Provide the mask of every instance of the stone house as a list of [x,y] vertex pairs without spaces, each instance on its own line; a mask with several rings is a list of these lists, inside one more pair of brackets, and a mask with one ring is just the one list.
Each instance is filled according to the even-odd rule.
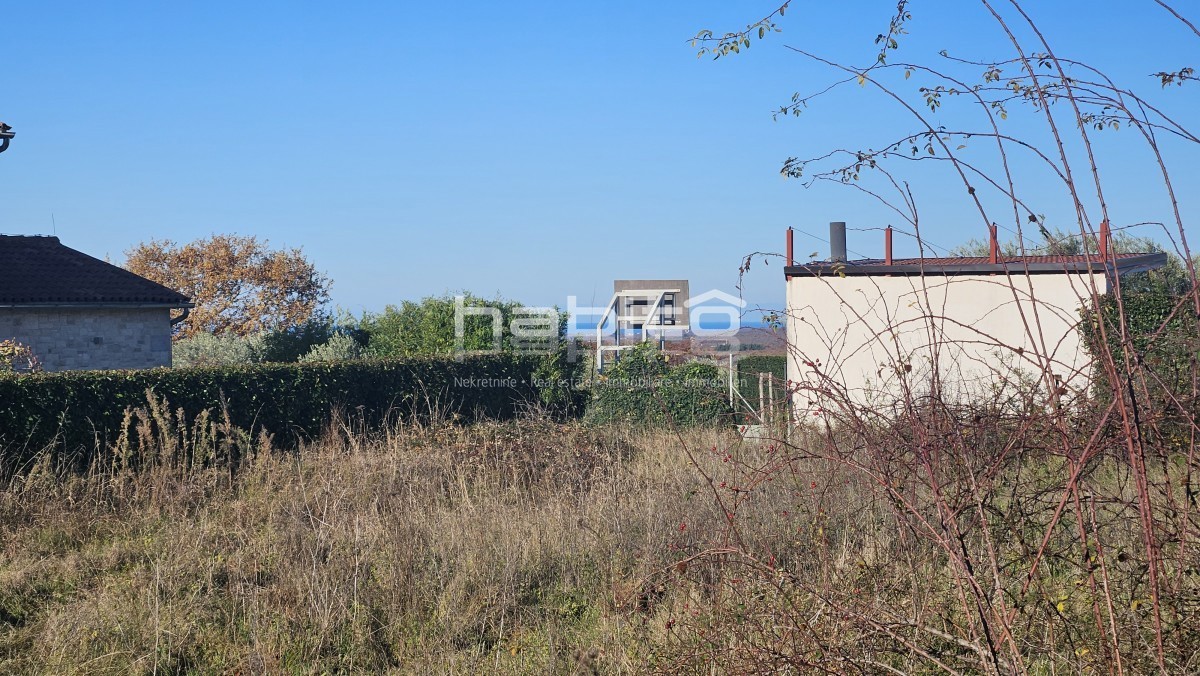
[[13,339],[30,347],[46,371],[149,368],[171,365],[171,310],[193,308],[189,299],[178,292],[61,244],[57,237],[0,235],[0,340]]

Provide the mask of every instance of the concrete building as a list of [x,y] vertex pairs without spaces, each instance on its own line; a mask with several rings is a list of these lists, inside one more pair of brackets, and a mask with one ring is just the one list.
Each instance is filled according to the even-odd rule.
[[46,371],[81,369],[130,369],[171,365],[171,309],[193,307],[188,298],[168,288],[61,244],[57,237],[0,236],[0,340],[13,339],[30,347]]
[[974,257],[892,259],[889,230],[883,259],[846,260],[844,223],[831,226],[832,259],[799,265],[792,258],[790,230],[785,270],[788,350],[787,378],[800,387],[793,399],[796,414],[803,415],[837,400],[885,411],[910,393],[918,398],[930,394],[936,382],[943,400],[958,401],[998,396],[1003,388],[1022,382],[1063,395],[1083,393],[1089,381],[1091,361],[1079,335],[1080,312],[1095,294],[1109,293],[1117,276],[1157,268],[1166,263],[1165,253],[1111,254],[1105,244],[1100,254],[1063,256],[999,256],[993,230],[990,256]]

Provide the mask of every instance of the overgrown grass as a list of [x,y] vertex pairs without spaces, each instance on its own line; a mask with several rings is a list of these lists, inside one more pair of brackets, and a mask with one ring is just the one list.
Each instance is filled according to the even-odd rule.
[[[786,441],[743,444],[731,432],[697,429],[678,435],[537,419],[471,425],[409,424],[372,434],[344,424],[295,452],[280,452],[264,437],[226,435],[237,448],[196,459],[195,445],[173,440],[188,432],[161,409],[134,412],[131,435],[113,457],[137,457],[71,475],[40,461],[0,491],[0,673],[643,673],[759,673],[782,669],[876,672],[986,671],[989,660],[973,599],[983,597],[1007,615],[1018,655],[1001,654],[1000,671],[1104,671],[1110,660],[1101,631],[1115,633],[1126,671],[1155,670],[1150,605],[1131,475],[1116,452],[1098,454],[1086,467],[1091,503],[1079,506],[1088,539],[1106,547],[1086,558],[1074,517],[1052,526],[1071,461],[1052,452],[1057,440],[1034,431],[983,424],[963,432],[978,454],[942,459],[935,473],[943,496],[935,500],[919,450],[904,420],[870,434],[811,429]],[[1183,672],[1195,670],[1200,606],[1197,553],[1166,528],[1191,528],[1188,515],[1163,515],[1163,554],[1173,593],[1161,601],[1169,664]],[[1153,470],[1155,486],[1191,491],[1186,462],[1178,458]],[[962,536],[949,550],[940,541],[949,524]],[[1029,561],[1041,546],[1047,550],[1031,578]],[[982,579],[988,587],[978,596],[963,586]],[[963,491],[966,482],[987,480],[987,490]],[[868,458],[886,444],[891,456]]]
[[[172,454],[70,476],[41,462],[14,480],[0,495],[0,673],[27,673],[426,671],[532,673],[642,669],[662,637],[665,620],[657,603],[669,581],[680,522],[699,530],[719,523],[715,510],[690,497],[698,481],[672,443],[662,438],[630,438],[617,431],[526,419],[521,423],[406,427],[371,436],[344,428],[329,431],[324,440],[290,454],[269,451],[264,440],[245,439],[236,468],[220,462],[204,468]],[[696,432],[693,443],[726,444],[715,432]]]

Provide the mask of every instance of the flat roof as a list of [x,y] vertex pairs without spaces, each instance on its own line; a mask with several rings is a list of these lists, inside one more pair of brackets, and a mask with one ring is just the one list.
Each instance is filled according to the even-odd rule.
[[894,259],[889,266],[884,259],[860,259],[841,262],[817,261],[802,265],[785,266],[785,278],[826,276],[830,275],[845,276],[995,275],[1004,274],[1074,274],[1107,272],[1122,275],[1156,269],[1167,263],[1167,253],[1115,253],[1106,258],[1097,254],[1030,256],[1001,256],[995,264],[987,257],[938,257]]

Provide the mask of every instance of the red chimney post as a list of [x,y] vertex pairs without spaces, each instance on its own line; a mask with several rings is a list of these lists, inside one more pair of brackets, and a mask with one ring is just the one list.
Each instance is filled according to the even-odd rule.
[[996,225],[993,224],[989,226],[989,262],[996,265],[999,261],[998,229]]
[[1098,247],[1100,256],[1102,262],[1107,262],[1109,255],[1109,241],[1111,236],[1109,224],[1107,220],[1103,220],[1100,227]]
[[885,231],[885,265],[889,266],[893,265],[893,228],[889,224]]
[[794,265],[793,246],[793,227],[788,227],[786,235],[786,266],[790,267]]

